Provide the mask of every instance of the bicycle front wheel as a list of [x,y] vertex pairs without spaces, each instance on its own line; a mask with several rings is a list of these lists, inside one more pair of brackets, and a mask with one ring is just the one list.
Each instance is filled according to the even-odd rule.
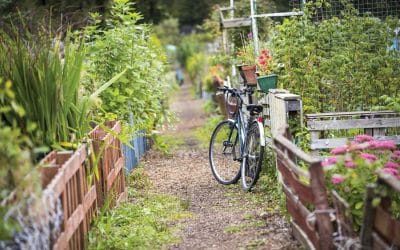
[[261,146],[260,139],[260,129],[256,121],[250,124],[250,126],[247,135],[246,142],[246,146],[244,152],[244,157],[241,168],[242,184],[244,190],[249,191],[256,183],[259,177],[261,169],[263,158],[264,150],[264,146]]
[[215,178],[218,182],[222,184],[227,185],[235,183],[239,180],[240,176],[240,150],[238,130],[234,122],[227,120],[219,123],[215,129],[211,137],[209,149],[209,159],[212,172]]

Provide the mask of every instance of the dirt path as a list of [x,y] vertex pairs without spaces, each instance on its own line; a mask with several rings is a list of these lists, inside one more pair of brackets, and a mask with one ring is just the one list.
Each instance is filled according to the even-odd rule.
[[151,150],[144,160],[145,171],[159,192],[175,195],[189,202],[189,210],[195,215],[191,218],[180,222],[182,242],[173,246],[169,249],[298,249],[298,245],[293,240],[289,232],[288,225],[281,214],[270,207],[267,197],[261,193],[257,193],[257,189],[252,193],[246,193],[242,191],[239,185],[225,186],[218,184],[212,176],[208,161],[207,150],[199,148],[193,131],[204,124],[206,119],[203,109],[203,101],[195,99],[190,95],[189,86],[185,84],[170,105],[172,110],[176,112],[180,120],[175,129],[166,132],[175,140],[181,140],[185,142],[169,156],[163,156]]

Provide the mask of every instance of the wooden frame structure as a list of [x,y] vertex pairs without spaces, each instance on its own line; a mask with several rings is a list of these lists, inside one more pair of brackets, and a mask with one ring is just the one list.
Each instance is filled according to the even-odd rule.
[[369,111],[365,112],[343,112],[331,113],[309,114],[306,115],[307,124],[307,128],[310,132],[311,136],[311,143],[310,147],[316,155],[319,150],[330,149],[342,146],[349,142],[350,138],[325,138],[326,136],[324,132],[331,130],[341,130],[358,129],[364,133],[372,136],[378,140],[393,140],[396,144],[400,145],[400,135],[388,136],[387,133],[387,129],[400,128],[400,114],[392,111],[377,111],[373,112]]

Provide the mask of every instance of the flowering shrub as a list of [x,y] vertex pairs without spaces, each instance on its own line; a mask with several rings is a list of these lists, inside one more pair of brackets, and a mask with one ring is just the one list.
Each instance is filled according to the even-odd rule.
[[271,54],[269,50],[267,49],[262,49],[257,63],[258,68],[257,72],[258,70],[259,75],[267,75],[271,74],[271,65],[272,61],[271,58]]
[[[381,169],[385,172],[391,174],[400,180],[400,150],[396,150],[396,144],[392,141],[376,141],[373,137],[366,135],[360,135],[355,137],[353,142],[341,147],[336,148],[331,151],[332,156],[322,162],[326,175],[328,188],[334,190],[349,203],[354,222],[354,227],[357,232],[362,224],[363,202],[366,186],[367,184],[376,182],[377,178],[377,171]],[[400,203],[400,199],[395,198],[392,205],[392,209],[398,209]],[[398,215],[399,211],[391,211]]]

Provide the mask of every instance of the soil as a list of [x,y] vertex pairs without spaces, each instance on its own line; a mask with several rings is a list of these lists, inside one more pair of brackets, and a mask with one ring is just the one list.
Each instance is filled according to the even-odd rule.
[[214,179],[209,166],[207,149],[201,148],[194,134],[195,130],[205,124],[207,117],[203,109],[204,101],[193,97],[190,93],[190,84],[182,85],[179,92],[171,102],[169,107],[177,114],[179,121],[176,125],[165,132],[169,137],[183,142],[167,156],[153,150],[149,151],[144,160],[145,173],[149,176],[158,192],[174,195],[179,197],[187,202],[193,217],[177,222],[180,229],[181,243],[169,246],[169,249],[298,249],[299,245],[291,236],[289,226],[283,214],[273,207],[275,205],[269,203],[265,195],[256,190],[250,193],[246,193],[241,189],[240,184],[225,186],[220,184]]

